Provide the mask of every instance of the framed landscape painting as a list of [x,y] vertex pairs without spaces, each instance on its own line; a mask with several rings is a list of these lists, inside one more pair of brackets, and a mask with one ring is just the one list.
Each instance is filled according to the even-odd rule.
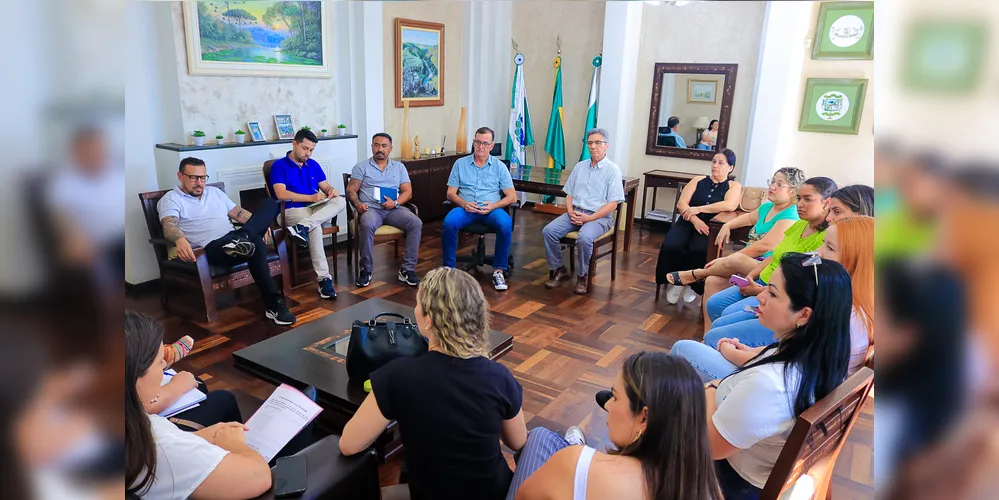
[[867,60],[873,59],[874,13],[874,2],[821,2],[814,37],[812,59]]
[[688,90],[687,103],[701,103],[712,104],[716,103],[717,82],[712,80],[694,80],[688,80]]
[[332,64],[328,48],[331,42],[329,26],[330,21],[326,1],[270,1],[189,0],[182,2],[189,71],[190,75],[300,77],[332,78]]
[[799,131],[849,134],[858,135],[868,79],[823,79],[809,78],[806,82],[806,86],[799,125]]
[[410,107],[429,106],[444,106],[444,51],[445,33],[443,24],[395,18],[394,70],[395,74],[395,107],[402,108],[404,101],[408,101]]

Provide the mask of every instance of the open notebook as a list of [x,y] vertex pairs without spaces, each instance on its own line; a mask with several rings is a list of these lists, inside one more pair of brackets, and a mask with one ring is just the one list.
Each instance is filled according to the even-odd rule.
[[[199,406],[200,402],[206,399],[205,394],[196,389],[192,389],[180,397],[176,402],[166,409],[158,414],[165,418],[167,418],[186,410]],[[161,386],[166,385],[176,373],[173,369],[169,369],[164,372],[163,378],[161,382]]]

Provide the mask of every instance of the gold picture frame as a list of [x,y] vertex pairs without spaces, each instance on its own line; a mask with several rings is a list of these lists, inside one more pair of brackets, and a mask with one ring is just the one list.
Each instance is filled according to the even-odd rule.
[[717,104],[717,90],[718,82],[715,80],[704,80],[690,79],[688,82],[688,88],[687,103]]
[[443,24],[423,21],[396,18],[394,44],[395,108],[403,108],[404,101],[408,101],[410,107],[437,106],[444,106],[445,72],[445,28]]

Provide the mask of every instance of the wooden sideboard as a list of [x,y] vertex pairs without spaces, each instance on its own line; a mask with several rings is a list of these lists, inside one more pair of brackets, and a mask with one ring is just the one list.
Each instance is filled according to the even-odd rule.
[[447,197],[447,183],[452,166],[456,160],[471,153],[448,152],[445,156],[425,156],[418,160],[394,158],[405,164],[411,179],[413,190],[413,197],[411,201],[419,208],[420,217],[423,222],[428,222],[443,218],[447,214],[448,207],[443,204]]

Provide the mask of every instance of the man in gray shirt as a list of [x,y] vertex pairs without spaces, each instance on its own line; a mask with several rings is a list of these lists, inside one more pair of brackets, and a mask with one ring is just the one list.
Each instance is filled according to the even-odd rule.
[[621,173],[618,166],[605,157],[609,144],[609,134],[605,129],[595,128],[587,133],[587,145],[591,158],[577,163],[573,169],[563,188],[566,195],[567,212],[554,220],[543,229],[546,255],[551,277],[544,286],[550,289],[558,287],[570,278],[568,270],[564,267],[560,239],[573,231],[578,231],[576,242],[578,276],[574,293],[585,295],[588,291],[588,276],[590,259],[592,255],[594,241],[613,228],[614,220],[613,214],[619,203],[625,200]]
[[389,159],[392,148],[392,137],[386,133],[378,133],[373,136],[371,145],[372,157],[358,163],[353,167],[346,191],[347,198],[359,215],[359,232],[357,236],[359,248],[359,270],[355,284],[359,287],[369,286],[373,269],[373,250],[375,231],[384,224],[403,230],[406,234],[404,260],[397,279],[414,287],[421,283],[415,271],[422,232],[422,221],[410,210],[400,206],[412,199],[412,184],[406,167],[400,162]]

